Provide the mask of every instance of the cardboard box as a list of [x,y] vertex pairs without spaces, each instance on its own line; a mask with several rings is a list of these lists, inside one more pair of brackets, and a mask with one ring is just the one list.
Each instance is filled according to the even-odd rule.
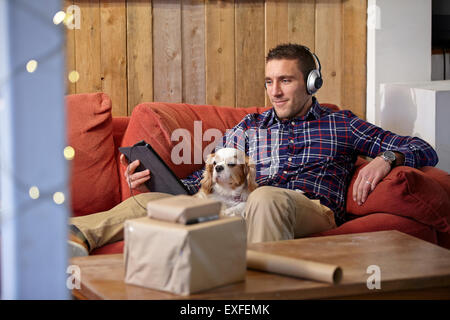
[[220,201],[209,199],[196,198],[196,197],[184,195],[176,195],[178,196],[168,197],[148,202],[147,207],[148,217],[156,219],[185,224],[191,224],[188,222],[200,218],[217,217],[220,213],[221,207],[222,205]]
[[208,222],[186,225],[157,220],[146,217],[126,221],[124,234],[125,244],[124,254],[125,264],[125,283],[185,295],[245,280],[246,268],[246,247],[247,243],[245,221],[239,217],[228,217]]

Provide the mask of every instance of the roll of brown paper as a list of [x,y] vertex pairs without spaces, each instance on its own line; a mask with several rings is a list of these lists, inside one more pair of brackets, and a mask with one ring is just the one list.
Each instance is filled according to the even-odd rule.
[[312,280],[316,280],[330,283],[337,284],[342,280],[342,270],[339,266],[304,260],[303,259],[293,258],[277,255],[251,250],[247,250],[247,268],[290,276],[303,278]]

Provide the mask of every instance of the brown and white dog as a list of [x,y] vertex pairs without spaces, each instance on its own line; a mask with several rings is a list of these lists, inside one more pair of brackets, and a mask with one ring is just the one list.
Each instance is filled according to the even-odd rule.
[[221,215],[232,216],[243,216],[247,199],[250,193],[259,186],[255,183],[256,172],[255,165],[252,161],[243,151],[232,148],[223,148],[208,156],[205,167],[200,189],[196,196],[202,198],[209,198],[223,202]]

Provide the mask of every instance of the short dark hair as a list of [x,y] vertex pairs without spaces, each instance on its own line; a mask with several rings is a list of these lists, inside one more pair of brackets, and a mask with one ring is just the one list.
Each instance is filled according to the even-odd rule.
[[312,70],[316,69],[316,64],[314,59],[311,53],[308,48],[302,45],[289,43],[287,44],[281,44],[270,50],[267,55],[266,59],[266,63],[272,60],[288,59],[289,60],[297,60],[297,62],[299,69],[302,73],[304,78],[305,84],[307,83],[307,78],[309,74]]

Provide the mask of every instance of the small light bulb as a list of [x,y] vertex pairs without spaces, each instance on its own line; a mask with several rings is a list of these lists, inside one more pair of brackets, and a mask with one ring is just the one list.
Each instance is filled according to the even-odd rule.
[[37,69],[38,63],[36,60],[31,60],[27,63],[26,68],[26,70],[30,73],[32,73]]
[[68,146],[64,148],[64,156],[66,159],[67,160],[73,160],[75,155],[75,151],[73,147],[69,146]]
[[64,11],[60,11],[56,13],[53,18],[53,22],[56,26],[57,25],[64,21],[66,16],[66,13]]
[[79,80],[79,76],[80,77],[78,72],[74,70],[69,73],[68,78],[71,83],[75,83]]
[[29,194],[30,198],[34,199],[35,200],[39,198],[40,194],[38,187],[34,186],[32,186],[29,190]]
[[53,196],[53,201],[57,204],[59,205],[64,203],[65,199],[64,193],[60,192],[55,192]]

